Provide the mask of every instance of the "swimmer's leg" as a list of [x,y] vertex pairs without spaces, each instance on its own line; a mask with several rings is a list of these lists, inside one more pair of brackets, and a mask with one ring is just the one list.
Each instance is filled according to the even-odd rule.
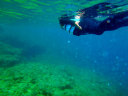
[[100,28],[105,31],[109,31],[117,29],[121,27],[128,26],[128,12],[122,12],[122,13],[114,15],[110,17],[105,20],[100,24]]
[[109,28],[110,26],[110,29],[116,29],[120,27],[127,26],[128,26],[128,11],[126,12],[119,13],[115,15],[111,18],[107,19],[110,20],[110,25],[109,23],[107,24]]

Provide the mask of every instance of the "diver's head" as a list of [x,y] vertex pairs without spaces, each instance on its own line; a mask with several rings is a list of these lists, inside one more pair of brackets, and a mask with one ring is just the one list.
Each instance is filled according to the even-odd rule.
[[73,18],[70,16],[64,15],[60,17],[59,20],[59,21],[61,28],[72,34],[73,34],[73,32],[75,29],[75,24],[73,20],[70,20]]
[[65,14],[60,17],[59,18],[59,22],[62,28],[65,26],[63,25],[72,24],[75,22],[72,22],[71,18],[73,17],[66,15],[68,14]]
[[61,28],[65,30],[71,34],[76,35],[78,36],[79,35],[75,33],[79,33],[77,32],[75,31],[79,31],[80,27],[79,29],[80,26],[79,26],[75,23],[80,22],[80,16],[76,15],[75,16],[73,15],[71,16],[63,15],[59,18],[59,22],[61,26]]

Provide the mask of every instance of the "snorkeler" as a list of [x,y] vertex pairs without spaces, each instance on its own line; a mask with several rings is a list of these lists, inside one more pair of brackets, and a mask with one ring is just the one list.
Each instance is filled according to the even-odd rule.
[[92,34],[101,35],[105,31],[109,31],[117,29],[124,26],[128,26],[128,8],[122,8],[122,6],[113,5],[109,3],[102,3],[95,5],[91,7],[80,10],[76,12],[74,13],[76,14],[66,14],[62,15],[59,19],[59,22],[62,28],[69,32],[69,33],[77,36],[81,35]]

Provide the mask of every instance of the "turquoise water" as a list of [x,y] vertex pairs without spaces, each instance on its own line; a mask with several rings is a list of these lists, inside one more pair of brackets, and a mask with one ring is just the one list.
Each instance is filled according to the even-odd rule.
[[[79,9],[91,6],[98,3],[106,1],[106,0],[63,0],[44,0],[5,0],[1,0],[0,3],[0,96],[127,96],[128,92],[127,84],[128,78],[127,76],[128,72],[128,45],[127,41],[128,33],[127,34],[128,27],[121,28],[117,30],[113,31],[106,32],[102,35],[98,36],[94,35],[89,35],[77,37],[78,36],[73,36],[61,29],[58,21],[58,17],[65,13],[73,12]],[[128,0],[107,0],[108,3],[109,2],[121,4],[127,4]]]

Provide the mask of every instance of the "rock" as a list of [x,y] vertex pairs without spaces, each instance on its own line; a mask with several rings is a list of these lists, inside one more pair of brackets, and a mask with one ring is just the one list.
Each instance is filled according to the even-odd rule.
[[0,67],[7,67],[12,66],[20,62],[21,60],[21,49],[15,48],[10,45],[0,42]]

